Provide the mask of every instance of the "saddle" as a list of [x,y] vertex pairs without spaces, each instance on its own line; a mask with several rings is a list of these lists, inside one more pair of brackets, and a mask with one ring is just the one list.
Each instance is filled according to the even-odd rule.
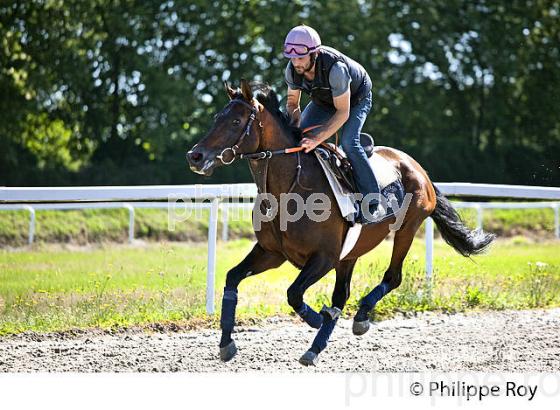
[[[350,192],[359,192],[356,186],[353,170],[350,162],[345,155],[335,144],[329,143],[322,143],[318,151],[322,158],[326,160],[340,184]],[[374,149],[374,141],[372,136],[366,133],[360,133],[360,142],[368,158],[372,156]]]

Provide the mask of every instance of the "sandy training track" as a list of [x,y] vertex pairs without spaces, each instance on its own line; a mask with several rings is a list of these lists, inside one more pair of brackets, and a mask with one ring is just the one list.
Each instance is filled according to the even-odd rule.
[[560,370],[560,309],[543,310],[487,312],[447,315],[430,313],[409,317],[401,317],[376,323],[365,336],[357,337],[351,333],[351,320],[340,320],[328,347],[321,355],[317,368],[303,368],[297,360],[309,347],[316,332],[303,323],[295,320],[274,318],[267,320],[264,325],[238,328],[234,335],[239,351],[238,355],[229,363],[221,363],[218,354],[219,331],[214,329],[172,332],[153,332],[130,330],[113,333],[98,330],[53,334],[28,333],[0,338],[0,372],[67,371],[90,372],[160,372],[287,371],[310,372],[380,371],[385,372],[408,371],[537,371],[556,372]]

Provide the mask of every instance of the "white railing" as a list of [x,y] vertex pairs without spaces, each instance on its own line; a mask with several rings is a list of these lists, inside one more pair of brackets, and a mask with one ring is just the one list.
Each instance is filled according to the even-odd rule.
[[[476,223],[476,229],[483,229],[483,209],[551,209],[554,213],[554,231],[556,239],[560,239],[560,202],[517,202],[513,203],[507,202],[464,202],[452,201],[454,208],[468,208],[476,210],[477,214]],[[425,223],[426,234],[426,279],[430,282],[433,270],[433,234],[434,228],[432,219],[428,218]]]
[[[226,200],[250,200],[256,197],[257,192],[255,184],[233,184],[231,185],[198,185],[182,186],[178,185],[158,186],[114,186],[74,187],[0,188],[0,210],[11,210],[22,209],[30,212],[29,235],[29,243],[33,242],[35,227],[35,210],[52,209],[123,208],[129,210],[129,242],[134,240],[134,208],[167,208],[179,198],[186,200],[210,200],[210,203],[186,202],[180,206],[209,209],[207,282],[206,301],[207,312],[213,315],[215,308],[214,298],[218,212],[222,206],[222,239],[227,240],[227,227],[228,209],[239,206],[244,208],[252,207],[251,202],[236,203],[222,202]],[[444,195],[465,196],[522,198],[529,199],[560,200],[560,188],[462,183],[436,183],[438,187]],[[477,227],[482,227],[482,209],[495,208],[554,208],[555,218],[555,236],[560,238],[559,221],[560,202],[487,203],[475,202],[453,202],[456,207],[474,207],[477,211]],[[432,218],[428,218],[425,223],[426,235],[426,279],[430,282],[433,270],[433,243],[434,227]],[[168,202],[121,202],[124,201],[163,201]]]
[[560,238],[560,225],[559,214],[560,202],[464,202],[452,201],[453,206],[456,208],[468,208],[475,209],[477,213],[477,223],[476,227],[479,229],[483,229],[483,210],[486,209],[552,209],[554,212],[554,230],[556,238]]

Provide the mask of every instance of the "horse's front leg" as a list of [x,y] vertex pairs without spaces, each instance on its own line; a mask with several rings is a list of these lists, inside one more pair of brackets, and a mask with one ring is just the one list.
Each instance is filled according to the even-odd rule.
[[320,313],[323,317],[322,324],[310,348],[299,360],[301,364],[306,366],[313,365],[317,363],[319,353],[324,350],[346,303],[350,294],[350,286],[352,274],[356,260],[348,260],[340,263],[336,270],[336,278],[335,287],[332,296],[332,307],[328,307],[324,306]]
[[309,325],[314,328],[321,329],[325,317],[315,311],[305,303],[303,297],[306,290],[320,279],[326,275],[330,269],[334,268],[336,258],[324,253],[316,253],[311,256],[294,282],[288,289],[287,294],[289,304],[300,317]]
[[245,278],[279,266],[285,261],[284,255],[266,251],[257,243],[249,254],[245,257],[243,261],[229,271],[228,271],[222,300],[221,317],[220,323],[222,332],[220,344],[220,358],[224,361],[228,361],[232,359],[238,351],[235,344],[231,337],[235,322],[235,311],[237,303],[238,287],[239,283]]

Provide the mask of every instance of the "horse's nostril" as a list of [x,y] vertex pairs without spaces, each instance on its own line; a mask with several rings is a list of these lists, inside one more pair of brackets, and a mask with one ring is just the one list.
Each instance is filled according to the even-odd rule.
[[204,156],[200,153],[196,152],[191,152],[190,154],[190,158],[193,162],[197,163],[201,161],[203,157]]

